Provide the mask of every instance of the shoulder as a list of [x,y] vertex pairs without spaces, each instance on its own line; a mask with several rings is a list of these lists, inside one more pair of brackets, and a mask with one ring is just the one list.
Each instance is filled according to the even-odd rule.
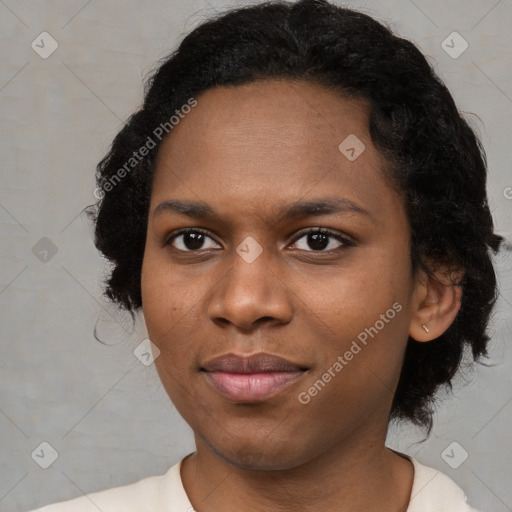
[[433,468],[420,464],[415,458],[408,457],[413,464],[415,473],[409,506],[406,512],[479,512],[468,504],[466,496],[464,492],[453,480],[443,473]]
[[[74,499],[49,505],[29,512],[96,512],[100,510],[104,512],[167,512],[193,510],[182,485],[180,473],[181,460],[169,469],[164,475],[147,477],[131,484],[88,494]],[[478,512],[469,505],[465,494],[461,488],[445,474],[433,468],[423,465],[413,458],[402,454],[411,461],[414,467],[414,478],[409,505],[406,512]]]
[[[181,483],[180,470],[181,461],[171,467],[164,475],[146,477],[134,483],[87,494],[73,499],[48,505],[29,512],[96,512],[100,511],[105,512],[171,512],[175,510],[182,510],[182,505],[188,502]],[[187,502],[183,503],[184,498]]]

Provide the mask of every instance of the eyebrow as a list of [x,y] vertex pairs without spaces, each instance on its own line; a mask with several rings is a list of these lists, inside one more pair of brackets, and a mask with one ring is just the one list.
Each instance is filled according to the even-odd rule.
[[[297,201],[282,207],[278,210],[278,217],[287,220],[298,218],[312,217],[332,214],[337,213],[355,213],[372,218],[370,212],[356,203],[346,198],[322,198],[318,199],[302,201]],[[154,211],[154,217],[164,211],[176,213],[193,218],[209,218],[219,221],[220,217],[211,206],[203,202],[196,202],[188,200],[183,200],[169,199],[159,204]]]

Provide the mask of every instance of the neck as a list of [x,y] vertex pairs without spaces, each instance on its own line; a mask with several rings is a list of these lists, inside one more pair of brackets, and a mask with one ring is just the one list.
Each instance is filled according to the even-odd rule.
[[347,442],[303,463],[287,469],[271,470],[255,470],[240,468],[224,460],[200,439],[196,439],[197,451],[183,461],[181,471],[183,485],[194,508],[201,512],[220,510],[224,512],[238,512],[242,510],[249,512],[270,512],[288,510],[297,510],[297,503],[303,511],[326,510],[352,512],[363,510],[370,512],[405,512],[409,502],[413,478],[413,468],[411,462],[396,454],[385,447],[383,438],[370,443],[367,439],[360,443]]

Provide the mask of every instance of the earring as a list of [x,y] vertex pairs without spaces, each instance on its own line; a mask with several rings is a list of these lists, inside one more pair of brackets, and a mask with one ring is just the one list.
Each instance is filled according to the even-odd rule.
[[428,327],[424,324],[423,323],[422,327],[428,334],[429,332],[429,331]]

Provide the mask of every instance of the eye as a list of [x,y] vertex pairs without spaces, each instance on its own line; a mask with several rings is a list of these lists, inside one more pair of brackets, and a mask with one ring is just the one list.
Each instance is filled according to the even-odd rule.
[[[295,244],[299,244],[297,243],[304,239],[306,241],[302,243],[302,247],[297,248],[309,252],[315,251],[326,252],[332,252],[343,249],[347,246],[352,246],[355,244],[348,239],[343,237],[339,233],[323,228],[314,228],[302,233],[302,237],[296,238]],[[338,242],[338,246],[334,243],[335,247],[333,248],[332,239],[334,239]],[[307,246],[309,246],[313,251],[308,251]]]
[[[324,228],[315,228],[301,232],[301,236],[295,239],[294,245],[299,245],[298,250],[304,250],[308,252],[334,252],[355,244],[352,241],[342,236],[337,232]],[[179,251],[186,252],[195,252],[201,250],[216,249],[218,245],[206,231],[198,228],[192,229],[184,229],[180,230],[168,238],[165,243],[165,246],[171,245]],[[210,240],[209,246],[205,246],[206,240]],[[335,241],[333,249],[333,239],[337,240],[337,245]],[[299,244],[303,238],[302,247]],[[308,245],[311,250],[308,250]]]
[[216,248],[212,246],[206,247],[203,246],[207,238],[216,244],[206,231],[196,228],[194,229],[184,229],[179,231],[166,240],[165,245],[173,245],[174,240],[179,242],[173,247],[178,250],[186,252],[194,252],[203,249],[209,249]]

